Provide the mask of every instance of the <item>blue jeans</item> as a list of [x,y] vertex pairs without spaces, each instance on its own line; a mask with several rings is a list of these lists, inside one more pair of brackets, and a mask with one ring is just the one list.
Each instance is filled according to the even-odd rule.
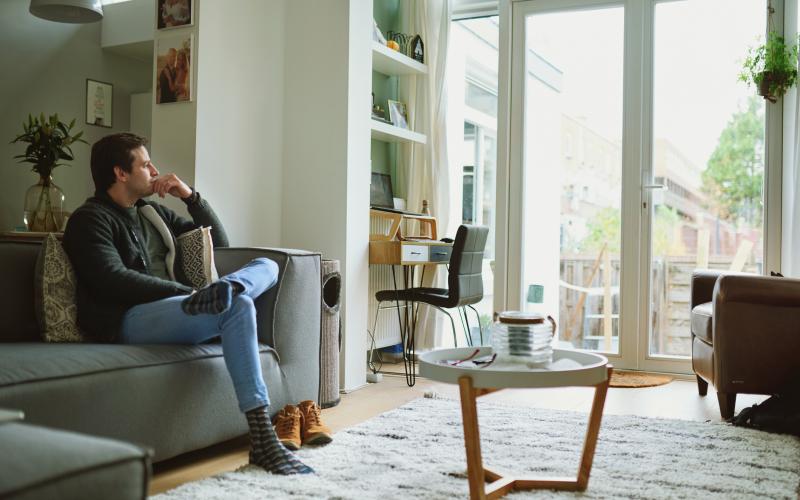
[[176,296],[135,306],[127,311],[122,322],[120,340],[122,344],[198,344],[221,336],[225,364],[233,382],[240,410],[244,412],[269,404],[268,392],[262,376],[259,354],[254,300],[278,282],[278,267],[275,262],[266,258],[256,258],[239,270],[220,279],[243,285],[244,291],[234,297],[230,308],[222,314],[208,314],[188,315],[181,309],[181,303],[187,296]]

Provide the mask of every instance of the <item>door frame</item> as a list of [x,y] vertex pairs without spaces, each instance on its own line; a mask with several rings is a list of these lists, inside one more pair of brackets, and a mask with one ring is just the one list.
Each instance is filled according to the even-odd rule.
[[[651,183],[653,115],[653,38],[655,6],[660,0],[500,0],[499,9],[500,22],[498,80],[498,143],[497,182],[495,311],[522,308],[522,244],[525,224],[523,211],[524,179],[522,148],[512,148],[511,144],[521,144],[524,134],[525,87],[514,83],[523,81],[524,51],[514,52],[514,48],[525,44],[524,20],[526,15],[617,6],[624,6],[622,182],[621,216],[623,221],[621,250],[619,354],[606,354],[615,367],[674,373],[691,373],[691,360],[666,359],[649,355],[649,295],[651,256],[650,236],[652,192],[642,187]],[[782,101],[776,104],[766,103],[764,198],[764,272],[780,268],[782,200]],[[782,29],[784,22],[784,0],[773,0],[775,29]]]

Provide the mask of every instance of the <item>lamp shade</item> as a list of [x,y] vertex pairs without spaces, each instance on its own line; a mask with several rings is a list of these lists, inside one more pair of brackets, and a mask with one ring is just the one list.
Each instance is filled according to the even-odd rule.
[[57,22],[72,23],[90,23],[102,20],[103,16],[103,12],[101,0],[31,0],[29,11],[35,16],[43,19]]

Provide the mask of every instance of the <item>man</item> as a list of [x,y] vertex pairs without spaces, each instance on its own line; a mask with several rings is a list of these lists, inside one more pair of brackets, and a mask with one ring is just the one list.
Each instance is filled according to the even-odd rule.
[[159,103],[167,103],[176,102],[177,98],[175,83],[177,54],[177,50],[174,48],[170,48],[167,53],[166,59],[166,63],[159,76]]
[[[277,283],[278,266],[268,258],[255,259],[239,270],[197,291],[175,280],[176,273],[180,278],[179,266],[173,266],[175,237],[201,226],[210,226],[215,246],[228,246],[228,241],[223,226],[207,202],[174,174],[160,176],[145,147],[146,139],[128,133],[106,136],[92,146],[91,169],[96,193],[70,216],[62,243],[75,269],[78,281],[78,323],[94,340],[130,344],[196,344],[221,336],[225,364],[233,381],[240,409],[246,415],[250,430],[250,462],[274,473],[292,474],[313,472],[282,445],[275,433],[267,411],[269,400],[261,369],[257,342],[256,313],[253,300]],[[142,199],[153,194],[178,197],[185,202],[193,221],[182,218],[166,207]]]

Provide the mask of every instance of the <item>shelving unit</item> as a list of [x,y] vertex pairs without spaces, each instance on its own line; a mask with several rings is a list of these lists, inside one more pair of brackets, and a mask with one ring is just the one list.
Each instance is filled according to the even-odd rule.
[[409,142],[413,142],[423,144],[427,143],[427,137],[423,134],[419,133],[375,120],[371,120],[371,137],[374,139],[392,143]]
[[372,53],[372,60],[373,70],[386,75],[395,76],[427,74],[428,70],[427,66],[399,52],[389,48],[373,40]]

